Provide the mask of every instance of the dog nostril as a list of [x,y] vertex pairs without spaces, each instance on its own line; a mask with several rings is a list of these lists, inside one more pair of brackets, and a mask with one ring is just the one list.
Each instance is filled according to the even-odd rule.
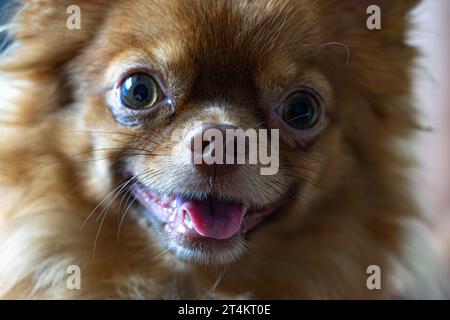
[[[199,171],[211,176],[218,176],[231,173],[237,170],[237,149],[236,142],[232,142],[234,145],[234,152],[232,157],[227,156],[227,144],[229,143],[227,140],[227,130],[235,130],[239,128],[231,125],[221,124],[215,124],[205,123],[200,127],[193,129],[193,133],[189,135],[186,141],[186,147],[191,151],[193,163]],[[206,157],[211,157],[216,160],[212,163],[210,161],[205,161]],[[216,142],[215,139],[218,135],[222,136]]]

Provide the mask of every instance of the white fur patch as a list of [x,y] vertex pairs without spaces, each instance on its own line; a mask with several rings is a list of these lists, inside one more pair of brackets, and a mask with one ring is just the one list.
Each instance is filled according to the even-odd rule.
[[404,239],[402,248],[403,258],[391,258],[393,272],[388,281],[392,289],[392,293],[395,297],[399,297],[411,299],[444,299],[446,296],[446,291],[450,289],[450,281],[445,271],[444,265],[440,258],[436,249],[433,245],[431,234],[429,229],[421,222],[417,220],[409,219],[403,222]]

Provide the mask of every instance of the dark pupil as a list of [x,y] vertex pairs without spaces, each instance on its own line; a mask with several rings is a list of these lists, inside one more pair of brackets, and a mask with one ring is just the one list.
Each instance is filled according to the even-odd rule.
[[135,75],[130,77],[125,80],[122,89],[122,99],[126,106],[133,108],[140,108],[151,107],[151,103],[153,102],[155,97],[154,87],[155,85],[153,81],[149,76],[145,75]]
[[139,84],[134,88],[133,92],[133,96],[135,100],[141,103],[145,103],[148,99],[149,94],[147,86],[146,86],[143,84]]
[[315,123],[317,119],[317,113],[315,101],[309,95],[303,94],[299,94],[290,98],[285,108],[283,115],[283,119],[291,126],[298,129],[304,129],[312,127]]

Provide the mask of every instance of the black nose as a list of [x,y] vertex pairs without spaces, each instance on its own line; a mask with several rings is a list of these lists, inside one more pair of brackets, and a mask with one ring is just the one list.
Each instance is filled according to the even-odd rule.
[[[225,124],[219,124],[203,123],[202,125],[193,129],[186,140],[186,146],[192,154],[192,161],[198,170],[210,176],[221,176],[235,172],[238,168],[238,139],[230,135],[230,131],[233,131],[239,128],[234,126]],[[222,139],[216,141],[215,137],[220,134]],[[210,163],[213,157],[215,159],[214,163]],[[244,152],[247,149],[244,143]]]

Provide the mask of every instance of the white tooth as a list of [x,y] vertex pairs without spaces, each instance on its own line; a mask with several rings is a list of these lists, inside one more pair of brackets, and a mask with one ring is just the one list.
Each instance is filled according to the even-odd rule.
[[177,231],[183,234],[187,231],[186,230],[184,226],[180,224],[181,225],[178,225]]
[[186,214],[185,218],[185,222],[184,220],[186,226],[190,229],[194,228],[193,227],[193,224],[191,219],[189,215],[190,214]]
[[173,215],[170,215],[168,219],[170,223],[171,222],[174,222],[175,220],[175,214],[171,214]]

